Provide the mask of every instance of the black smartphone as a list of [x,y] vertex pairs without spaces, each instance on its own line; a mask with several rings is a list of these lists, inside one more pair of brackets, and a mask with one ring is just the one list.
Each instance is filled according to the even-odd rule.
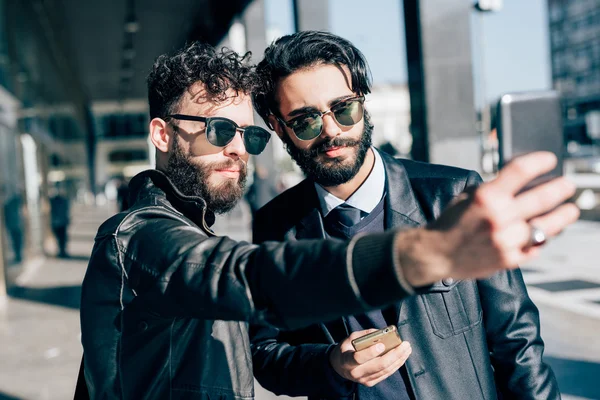
[[564,141],[562,113],[560,95],[555,91],[535,91],[529,92],[505,94],[500,99],[497,106],[497,130],[499,149],[499,167],[501,168],[512,159],[518,156],[537,151],[548,151],[554,153],[558,160],[556,168],[531,182],[524,190],[535,186],[556,177],[563,175],[565,146]]

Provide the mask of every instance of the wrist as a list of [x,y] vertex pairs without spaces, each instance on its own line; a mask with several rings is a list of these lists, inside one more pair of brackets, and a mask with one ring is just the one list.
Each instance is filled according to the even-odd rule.
[[401,269],[401,273],[408,284],[414,288],[417,288],[431,284],[450,275],[450,265],[449,258],[444,248],[444,239],[438,231],[422,228],[399,232],[396,236],[394,244],[394,252],[396,256],[396,266]]
[[339,377],[343,377],[343,375],[339,372],[338,371],[336,367],[337,363],[336,357],[339,357],[340,350],[339,348],[339,344],[336,344],[331,346],[329,351],[328,352],[328,358],[327,356],[329,366],[332,371]]
[[340,344],[332,345],[328,355],[329,370],[332,372],[330,378],[331,380],[339,383],[348,381],[347,375],[345,377],[344,371],[341,367],[341,353]]
[[333,356],[336,351],[339,352],[339,344],[331,345],[327,351],[324,372],[324,377],[327,383],[328,383],[325,397],[348,397],[355,391],[355,383],[347,379],[334,367],[335,363],[334,362]]

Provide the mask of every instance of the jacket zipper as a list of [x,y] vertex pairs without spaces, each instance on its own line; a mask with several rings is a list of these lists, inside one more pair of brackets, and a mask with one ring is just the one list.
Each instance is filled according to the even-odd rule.
[[205,231],[211,235],[216,236],[214,232],[208,227],[205,221],[205,219],[206,207],[202,208],[202,225]]

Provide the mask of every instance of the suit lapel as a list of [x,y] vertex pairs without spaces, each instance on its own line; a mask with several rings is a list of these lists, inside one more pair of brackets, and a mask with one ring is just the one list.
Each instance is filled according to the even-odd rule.
[[316,207],[311,210],[308,210],[304,217],[300,220],[296,227],[296,237],[298,240],[305,239],[321,239],[326,238],[325,230],[324,228],[322,219],[319,211]]
[[379,152],[382,158],[384,164],[386,175],[386,183],[387,195],[385,201],[385,210],[386,214],[385,229],[389,229],[408,228],[425,225],[427,220],[412,189],[411,184],[406,171],[400,160],[398,160],[382,152]]
[[[386,175],[386,184],[387,194],[385,200],[385,229],[407,229],[424,225],[428,222],[418,202],[405,169],[401,162],[382,152],[379,152],[382,158],[385,167]],[[400,323],[400,315],[404,302],[399,302],[393,306],[394,310],[394,320]]]
[[297,191],[298,197],[290,207],[293,211],[293,215],[297,215],[299,218],[285,235],[287,237],[293,237],[298,240],[305,239],[321,239],[326,237],[321,216],[318,207],[318,200],[313,181],[306,179],[300,183]]

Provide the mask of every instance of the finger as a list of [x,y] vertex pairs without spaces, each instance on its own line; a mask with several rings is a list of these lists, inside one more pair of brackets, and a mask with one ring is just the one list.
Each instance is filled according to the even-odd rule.
[[531,220],[530,223],[543,231],[547,237],[552,237],[558,234],[569,225],[576,221],[579,217],[580,211],[578,207],[572,203],[568,203],[560,206],[549,213]]
[[[547,237],[552,237],[560,234],[567,225],[576,221],[579,217],[580,211],[574,204],[564,204],[552,212],[541,217],[531,220],[531,223],[543,231]],[[528,261],[538,256],[542,246],[526,246],[523,250],[523,258],[520,264]]]
[[397,372],[399,368],[401,368],[404,363],[407,359],[401,359],[403,360],[398,360],[393,364],[380,372],[361,379],[358,382],[368,387],[373,387],[378,383],[386,379],[393,374]]
[[352,332],[340,345],[340,349],[344,352],[349,351],[354,352],[355,350],[354,346],[352,344],[352,340],[354,340],[358,338],[373,332],[377,331],[377,329],[370,328],[372,329],[370,329]]
[[367,362],[381,355],[385,350],[385,345],[381,343],[377,343],[379,344],[374,345],[362,350],[353,353],[353,360],[359,365],[365,364]]
[[541,246],[530,246],[526,248],[523,250],[524,255],[520,264],[522,264],[530,260],[531,259],[536,258],[539,254],[541,250]]
[[576,190],[576,186],[571,182],[564,178],[557,178],[529,190],[516,197],[517,209],[520,217],[528,220],[537,216],[545,213],[555,208],[573,196]]
[[382,381],[386,379],[393,374],[400,368],[404,365],[406,361],[412,352],[412,348],[407,344],[402,350],[397,359],[391,364],[382,370],[362,379],[361,383],[367,386],[373,386]]
[[516,158],[509,162],[499,173],[497,177],[494,181],[483,184],[482,187],[487,186],[492,190],[504,193],[508,192],[512,194],[516,194],[522,189],[531,181],[538,176],[550,171],[557,165],[557,158],[553,153],[547,152],[534,152]]
[[515,221],[502,230],[496,232],[492,238],[493,245],[501,254],[501,258],[504,262],[509,263],[517,261],[509,259],[507,255],[511,252],[518,251],[522,249],[529,244],[531,233],[531,227],[526,221]]

